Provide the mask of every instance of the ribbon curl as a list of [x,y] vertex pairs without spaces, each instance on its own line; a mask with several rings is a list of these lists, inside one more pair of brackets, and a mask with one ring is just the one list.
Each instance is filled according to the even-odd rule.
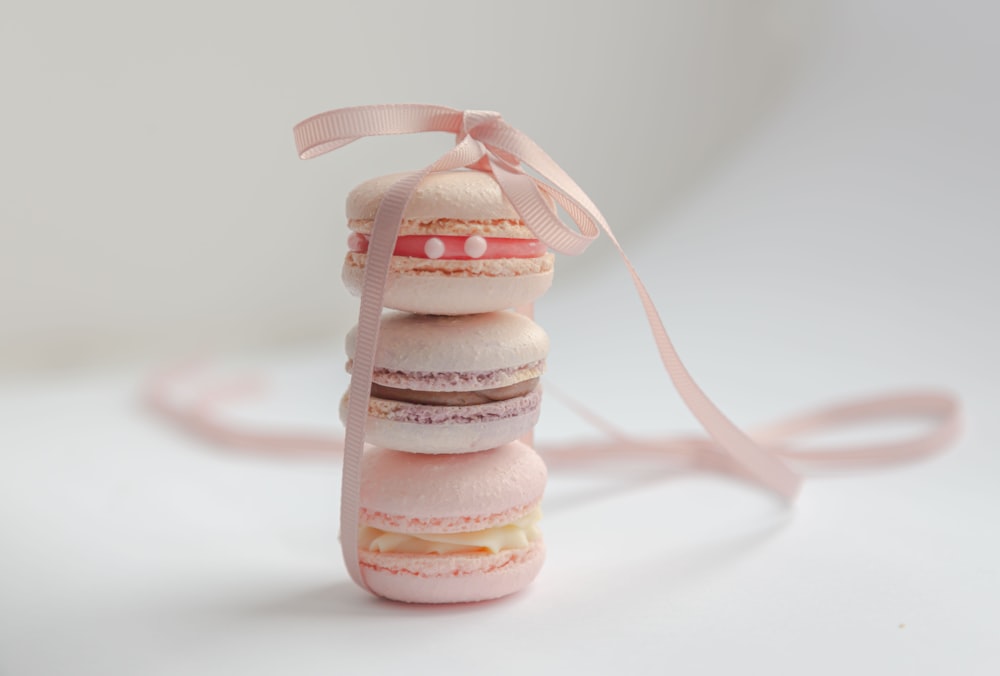
[[[530,138],[504,121],[498,113],[418,104],[398,104],[341,108],[310,117],[294,127],[296,147],[302,160],[314,158],[368,136],[437,132],[453,133],[457,144],[428,167],[406,174],[386,192],[376,213],[366,262],[346,423],[341,504],[341,539],[345,563],[353,581],[368,590],[358,561],[357,542],[360,502],[360,469],[379,320],[390,261],[406,206],[420,183],[429,173],[467,168],[491,174],[518,214],[535,236],[553,250],[570,255],[580,254],[604,231],[622,257],[638,293],[663,364],[681,398],[712,440],[743,472],[786,500],[795,499],[803,479],[784,462],[789,456],[775,448],[755,442],[720,411],[691,377],[672,343],[652,299],[599,209],[579,186]],[[952,419],[935,441],[943,445],[952,439],[958,430]],[[552,203],[560,205],[576,225],[575,230],[561,220]],[[893,455],[926,453],[927,447],[895,448]],[[927,405],[916,400],[910,404],[919,414]],[[537,179],[523,171],[526,165],[542,178]],[[880,414],[878,400],[867,405]]]

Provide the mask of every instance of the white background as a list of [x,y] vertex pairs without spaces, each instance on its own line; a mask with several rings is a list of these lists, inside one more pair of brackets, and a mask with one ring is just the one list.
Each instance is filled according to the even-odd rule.
[[[877,472],[811,478],[794,509],[784,508],[756,490],[720,478],[673,472],[656,464],[552,467],[544,525],[551,555],[540,577],[526,592],[501,602],[442,608],[409,607],[369,598],[346,581],[336,541],[338,461],[324,456],[243,454],[195,442],[142,411],[140,388],[153,363],[7,377],[0,390],[0,571],[0,674],[451,673],[630,673],[995,674],[1000,666],[995,640],[1000,581],[997,402],[997,244],[1000,94],[996,84],[996,10],[984,3],[851,3],[827,6],[792,89],[688,198],[646,211],[648,228],[622,228],[622,241],[646,280],[691,371],[727,413],[745,425],[850,396],[913,386],[947,386],[965,402],[967,431],[952,452],[928,462]],[[662,375],[626,276],[603,241],[569,271],[537,306],[537,320],[552,334],[551,380],[631,431],[652,434],[695,429]],[[267,375],[273,387],[264,398],[233,412],[240,423],[337,433],[330,416],[346,383],[338,339],[222,357],[215,364]],[[300,191],[295,210],[339,203],[318,188],[341,164],[367,161],[361,145],[349,155],[267,169]],[[589,433],[551,396],[538,431],[539,446]],[[582,182],[601,204],[625,204],[621,186],[609,195],[595,174]],[[580,110],[575,133],[607,137],[609,126]],[[562,161],[565,149],[534,130],[521,123]],[[66,208],[43,194],[38,209]],[[463,105],[461,91],[443,102]]]

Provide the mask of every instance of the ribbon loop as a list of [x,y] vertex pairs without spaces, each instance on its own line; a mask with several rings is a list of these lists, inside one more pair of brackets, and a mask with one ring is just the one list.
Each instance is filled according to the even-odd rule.
[[501,114],[493,111],[479,110],[467,110],[462,113],[462,122],[460,134],[474,135],[476,129],[481,126],[487,126],[495,124],[503,124]]
[[[565,172],[526,136],[506,123],[498,112],[481,110],[461,111],[445,107],[414,104],[399,104],[337,109],[311,117],[296,125],[293,132],[300,158],[310,159],[335,150],[366,136],[429,132],[434,131],[454,133],[458,145],[471,138],[484,147],[484,154],[462,166],[492,174],[500,180],[501,172],[508,180],[501,185],[517,212],[537,237],[555,251],[571,255],[582,253],[606,223],[596,206]],[[542,194],[554,199],[562,206],[577,226],[578,232],[564,223]],[[541,181],[526,174],[521,167],[522,162],[543,176]]]
[[439,131],[457,133],[460,128],[462,116],[460,111],[445,107],[414,104],[368,106],[337,109],[316,115],[301,122],[292,129],[299,155],[303,159],[310,159],[337,149],[362,137]]

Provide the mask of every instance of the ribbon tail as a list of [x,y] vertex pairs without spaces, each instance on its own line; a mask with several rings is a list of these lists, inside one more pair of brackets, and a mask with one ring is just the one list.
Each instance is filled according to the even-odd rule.
[[490,167],[493,175],[505,195],[519,215],[535,236],[550,248],[560,253],[574,255],[582,253],[598,236],[599,232],[589,219],[573,220],[582,225],[580,234],[572,230],[559,219],[550,202],[543,197],[543,193],[549,194],[549,188],[519,170],[512,170],[490,157]]
[[622,248],[608,226],[604,224],[604,229],[620,254],[630,274],[641,301],[663,364],[674,385],[685,404],[711,438],[751,475],[768,488],[789,501],[793,501],[801,488],[802,478],[788,467],[777,454],[760,446],[724,415],[696,383],[682,362],[667,332],[656,308],[645,286]]
[[[517,211],[541,240],[558,251],[571,254],[580,253],[598,235],[598,225],[606,232],[618,251],[630,274],[643,306],[662,362],[683,401],[711,438],[749,474],[765,486],[791,502],[800,490],[802,478],[790,469],[775,452],[759,445],[724,415],[696,383],[682,362],[668,335],[654,303],[636,271],[602,215],[573,181],[539,148],[512,128],[506,127],[484,135],[483,141],[521,158],[524,163],[536,169],[550,184],[540,183],[517,168],[506,166],[504,162],[491,157],[490,163],[494,176]],[[567,210],[582,232],[576,233],[563,224],[543,197],[542,192],[554,199]]]
[[453,148],[436,162],[420,171],[407,174],[390,188],[377,209],[366,259],[357,331],[357,342],[349,391],[342,472],[340,525],[342,553],[349,575],[356,584],[370,592],[359,563],[358,540],[362,473],[361,468],[365,439],[365,431],[374,366],[374,360],[385,291],[391,259],[406,207],[420,183],[429,173],[461,167],[478,160],[484,153],[482,146],[470,138]]
[[434,131],[457,133],[461,127],[463,116],[462,111],[448,107],[418,104],[401,104],[397,105],[365,106],[332,110],[310,117],[294,126],[293,135],[300,158],[310,159],[334,150],[366,136],[393,135]]

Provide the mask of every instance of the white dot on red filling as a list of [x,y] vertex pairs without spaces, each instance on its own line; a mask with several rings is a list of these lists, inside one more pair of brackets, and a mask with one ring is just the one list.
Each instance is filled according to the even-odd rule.
[[431,259],[437,259],[442,257],[445,251],[445,244],[438,238],[434,237],[427,240],[424,247],[424,252],[427,257]]
[[466,238],[464,245],[464,250],[467,255],[472,258],[479,258],[484,255],[487,249],[487,243],[486,239],[478,235],[474,235]]

